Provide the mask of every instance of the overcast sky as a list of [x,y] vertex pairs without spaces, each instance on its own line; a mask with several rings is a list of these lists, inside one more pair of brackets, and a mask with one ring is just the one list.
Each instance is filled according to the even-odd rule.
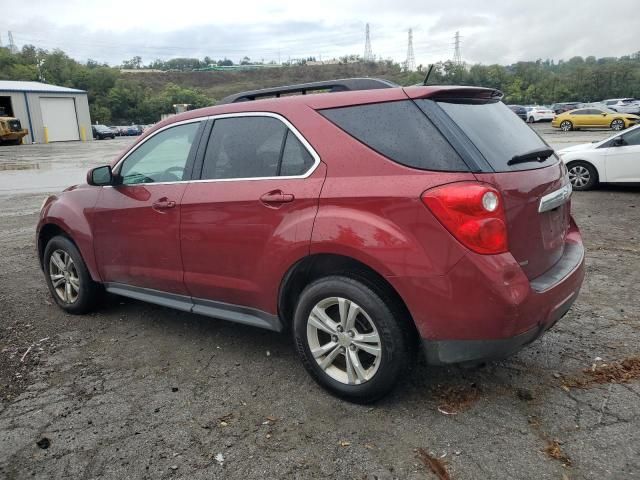
[[19,8],[13,0],[0,0],[0,33],[3,45],[8,44],[7,31],[11,29],[17,46],[29,43],[47,49],[60,48],[78,60],[92,59],[115,65],[138,54],[147,63],[157,58],[196,57],[228,58],[237,61],[245,55],[255,60],[273,60],[313,56],[324,59],[349,54],[363,54],[365,23],[370,23],[373,55],[404,62],[407,51],[407,29],[413,28],[416,65],[453,58],[453,35],[460,30],[462,58],[469,63],[510,63],[521,60],[550,59],[567,59],[573,56],[620,56],[640,50],[640,19],[637,0],[467,0],[398,0],[385,2],[380,0],[332,0],[291,2],[267,0],[182,0],[74,1],[32,0],[19,2]]

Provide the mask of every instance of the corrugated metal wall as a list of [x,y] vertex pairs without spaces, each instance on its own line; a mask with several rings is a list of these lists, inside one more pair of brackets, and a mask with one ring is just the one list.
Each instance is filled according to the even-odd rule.
[[[11,97],[12,106],[14,114],[20,120],[23,127],[29,129],[29,134],[24,141],[40,143],[45,143],[45,138],[44,127],[40,103],[40,98],[45,97],[51,98],[53,97],[74,98],[79,132],[79,137],[82,138],[82,129],[84,129],[84,136],[87,141],[93,140],[91,127],[91,123],[87,95],[83,93],[71,94],[73,93],[67,93],[11,92],[0,91],[0,96],[7,96]],[[29,108],[27,112],[27,103]]]

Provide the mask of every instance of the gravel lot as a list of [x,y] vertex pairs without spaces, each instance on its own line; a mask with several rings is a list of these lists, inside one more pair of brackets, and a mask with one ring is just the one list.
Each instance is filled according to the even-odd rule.
[[[640,278],[640,188],[607,187],[574,195],[573,210],[588,249],[586,282],[574,309],[542,339],[507,361],[474,369],[417,367],[392,395],[372,406],[356,406],[330,397],[312,382],[297,359],[289,337],[111,296],[97,313],[80,317],[67,315],[52,304],[34,253],[34,228],[44,194],[82,180],[88,167],[106,162],[134,139],[126,138],[109,141],[0,148],[0,478],[182,478],[277,479],[284,478],[423,479],[438,478],[429,465],[442,462],[452,479],[640,479],[640,364],[640,307],[638,303]],[[605,138],[610,132],[559,132],[535,125],[555,148]]]

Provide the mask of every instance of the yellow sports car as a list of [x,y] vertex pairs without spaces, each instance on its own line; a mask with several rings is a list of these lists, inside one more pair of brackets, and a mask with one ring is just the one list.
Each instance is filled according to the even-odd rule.
[[583,108],[572,110],[558,115],[553,119],[551,125],[564,131],[569,131],[581,128],[611,128],[612,130],[619,131],[632,126],[640,122],[640,117],[636,115],[615,112],[611,110],[598,108]]

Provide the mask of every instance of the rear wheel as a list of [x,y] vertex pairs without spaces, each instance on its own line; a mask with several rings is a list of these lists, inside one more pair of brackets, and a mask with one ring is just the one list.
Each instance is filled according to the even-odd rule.
[[66,311],[73,314],[84,314],[94,308],[101,292],[100,285],[92,280],[78,249],[66,236],[56,236],[49,241],[45,248],[43,262],[45,276],[51,295],[59,306]]
[[616,119],[612,121],[610,126],[612,130],[616,131],[620,131],[624,129],[625,127],[624,121],[620,119]]
[[598,183],[598,177],[596,169],[589,163],[582,161],[576,161],[568,164],[567,168],[570,181],[574,190],[582,191],[594,188]]
[[312,283],[302,292],[295,311],[293,332],[297,351],[306,369],[320,385],[334,394],[349,400],[360,403],[372,402],[388,393],[411,364],[413,345],[400,309],[391,300],[385,299],[364,282],[343,276],[333,276],[320,279]]
[[568,120],[565,120],[561,122],[560,125],[561,130],[566,132],[569,131],[573,130],[573,126],[572,122]]
[[535,123],[535,120],[533,116],[530,116],[527,121],[529,122],[527,123]]

